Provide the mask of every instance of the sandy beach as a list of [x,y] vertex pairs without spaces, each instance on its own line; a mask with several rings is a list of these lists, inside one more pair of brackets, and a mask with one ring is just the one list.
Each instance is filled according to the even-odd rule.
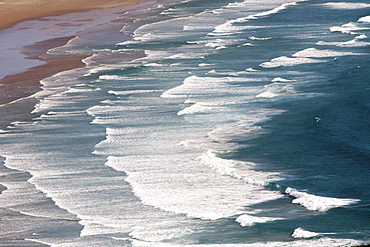
[[[25,47],[19,48],[19,52],[26,56],[26,59],[32,59],[44,62],[44,64],[30,68],[26,71],[21,73],[8,75],[0,80],[0,105],[8,103],[20,98],[29,96],[40,90],[40,85],[39,81],[56,73],[67,70],[84,66],[81,61],[84,57],[74,55],[66,56],[52,56],[45,54],[49,49],[64,45],[75,36],[68,36],[66,37],[49,39],[32,44],[31,43]],[[44,17],[58,15],[86,10],[108,8],[137,4],[144,0],[126,0],[122,1],[116,0],[85,0],[73,1],[69,0],[63,1],[31,0],[14,1],[12,0],[4,0],[0,2],[0,29],[4,29],[22,21]],[[67,27],[69,23],[62,23]],[[90,18],[84,21],[92,21]]]
[[44,61],[45,64],[31,68],[24,72],[17,74],[7,76],[0,81],[3,85],[0,92],[0,105],[8,103],[23,97],[31,95],[40,90],[41,85],[39,81],[47,77],[57,73],[63,71],[84,66],[81,60],[86,57],[76,56],[45,56],[41,59],[41,55],[45,55],[48,49],[63,45],[69,41],[72,37],[65,37],[63,38],[58,38],[35,43],[36,44],[25,47],[22,52],[23,54],[27,55],[27,59],[32,59]]
[[0,29],[2,29],[10,26],[21,21],[48,16],[58,15],[66,13],[84,10],[106,8],[117,7],[119,6],[132,5],[146,0],[66,0],[62,1],[32,0],[22,0],[18,1],[10,0],[2,0],[0,3]]

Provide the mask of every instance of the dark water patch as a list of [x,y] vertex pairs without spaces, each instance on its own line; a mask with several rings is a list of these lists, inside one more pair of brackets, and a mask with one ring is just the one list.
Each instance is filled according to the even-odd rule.
[[1,184],[0,185],[0,194],[7,189],[6,186],[5,186]]
[[[34,106],[38,101],[39,100],[29,98],[31,99],[23,99],[23,100],[4,105],[0,105],[0,116],[1,114],[0,123],[0,129],[3,129],[10,125],[12,122],[21,121],[27,121],[31,119],[34,115],[32,114],[31,113],[34,108]],[[0,131],[0,135],[1,137],[1,133]]]

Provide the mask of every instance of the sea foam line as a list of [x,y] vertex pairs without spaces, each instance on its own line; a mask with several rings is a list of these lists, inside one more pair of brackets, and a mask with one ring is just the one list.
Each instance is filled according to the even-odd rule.
[[309,210],[321,212],[325,212],[333,208],[345,206],[356,203],[360,202],[360,200],[358,199],[347,199],[328,197],[319,196],[299,191],[293,188],[288,187],[284,192],[296,198],[291,202],[295,203],[300,204]]
[[244,227],[247,226],[251,226],[255,224],[256,223],[264,223],[277,220],[281,220],[284,218],[266,217],[259,217],[247,214],[246,214],[239,216],[235,221],[241,224],[240,225]]
[[330,3],[319,4],[327,8],[334,9],[354,10],[358,9],[369,8],[370,8],[370,4],[364,3],[356,3],[338,2],[328,2]]
[[[233,243],[225,244],[196,244],[196,246],[205,247],[237,247],[235,246],[242,247],[301,247],[324,246],[328,247],[333,246],[350,247],[352,246],[364,244],[364,242],[352,239],[338,239],[330,238],[324,237],[326,238],[312,239],[305,239],[293,241],[283,242],[276,241],[272,242],[244,243],[237,244]],[[137,240],[132,240],[132,245],[135,247],[191,247],[195,244],[184,244],[162,243],[156,243]]]
[[262,17],[266,17],[279,12],[282,10],[286,9],[287,7],[297,5],[297,2],[289,2],[291,3],[287,3],[280,5],[280,6],[268,11],[263,12],[253,15],[249,15],[251,16],[246,17],[246,19],[257,19]]
[[255,14],[253,15],[248,15],[247,17],[243,17],[232,20],[230,20],[222,24],[215,27],[214,31],[208,34],[209,35],[226,35],[230,34],[247,29],[252,27],[240,26],[233,26],[233,24],[239,23],[243,23],[251,20],[268,17],[269,16],[278,13],[283,10],[291,6],[297,5],[296,4],[300,1],[296,1],[296,2],[285,3],[273,9]]
[[252,167],[254,163],[240,162],[219,158],[212,150],[208,150],[207,153],[200,157],[202,161],[210,166],[222,175],[229,176],[242,181],[249,184],[266,188],[279,191],[283,194],[287,194],[295,198],[291,203],[296,203],[302,205],[307,209],[312,211],[325,212],[333,208],[345,206],[356,203],[360,201],[359,199],[348,199],[328,197],[319,196],[299,191],[296,189],[288,187],[285,187],[275,183],[266,181],[270,177],[278,175],[274,173],[267,173],[255,172],[251,170],[248,170],[248,176],[243,175],[239,173],[235,167],[238,165],[243,164],[241,165]]

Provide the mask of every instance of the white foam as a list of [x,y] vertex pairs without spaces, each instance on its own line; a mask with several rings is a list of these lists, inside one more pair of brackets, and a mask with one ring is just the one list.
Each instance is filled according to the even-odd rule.
[[206,140],[202,139],[189,139],[182,141],[178,144],[181,146],[186,147],[184,148],[194,149],[194,148],[199,150],[203,150],[209,146],[209,144]]
[[235,2],[229,3],[223,8],[232,9],[237,9],[237,10],[243,7],[247,7],[246,6],[248,3],[248,1],[243,1],[239,2]]
[[[76,13],[69,13],[51,17],[46,23],[44,18],[28,20],[17,24],[7,28],[8,29],[0,34],[0,45],[1,49],[0,54],[0,61],[7,61],[2,63],[0,74],[0,79],[7,75],[15,74],[23,72],[32,67],[43,64],[45,63],[36,59],[25,59],[25,55],[21,54],[20,51],[23,47],[34,44],[34,43],[51,39],[72,36],[74,36],[93,26],[109,22],[117,17],[117,14],[109,10],[97,9],[99,10],[92,10]],[[92,19],[89,21],[77,21],[82,19]],[[69,23],[72,25],[58,25],[62,23]],[[90,55],[90,52],[83,54],[86,55]],[[122,7],[118,8],[122,10]]]
[[197,65],[200,67],[202,67],[211,66],[212,64],[205,63],[201,63]]
[[[204,219],[217,219],[243,213],[243,206],[281,197],[280,193],[264,190],[256,180],[251,180],[245,176],[239,176],[240,180],[233,176],[218,172],[209,164],[216,162],[219,167],[233,165],[241,172],[258,179],[266,176],[266,173],[249,170],[251,164],[244,162],[228,161],[212,156],[207,159],[207,155],[198,158],[207,144],[196,151],[184,153],[183,145],[171,145],[171,149],[167,148],[168,142],[178,143],[181,138],[179,134],[182,130],[174,129],[175,133],[169,133],[168,128],[164,127],[165,134],[160,133],[156,130],[149,130],[153,132],[157,132],[159,136],[146,135],[145,129],[140,128],[108,129],[107,134],[107,139],[102,145],[109,145],[109,152],[114,153],[116,148],[119,155],[125,154],[125,157],[110,156],[106,164],[116,170],[125,172],[129,177],[125,180],[130,183],[135,194],[146,204],[151,205],[162,210]],[[130,155],[127,150],[137,149],[138,155]],[[164,137],[167,144],[163,145],[160,137]],[[152,150],[141,152],[141,148],[147,150],[149,146]],[[201,139],[197,143],[205,143]],[[195,133],[196,137],[202,136]],[[129,144],[126,140],[131,140]],[[140,147],[145,143],[145,147]]]
[[355,37],[356,40],[366,39],[369,37],[367,35],[363,34],[360,35]]
[[182,85],[173,88],[168,90],[161,95],[161,97],[168,98],[183,98],[200,96],[205,95],[209,96],[211,95],[215,96],[220,95],[218,96],[230,95],[239,93],[238,88],[232,85],[232,83],[237,82],[245,82],[253,79],[229,77],[218,78],[216,77],[208,77],[190,76],[184,80]]
[[204,55],[202,54],[191,52],[187,52],[189,53],[180,53],[172,55],[165,57],[165,59],[189,59],[204,58]]
[[320,234],[313,232],[308,231],[303,229],[299,227],[300,228],[296,228],[292,234],[292,237],[295,238],[311,238],[319,236]]
[[339,46],[344,47],[363,47],[370,46],[370,42],[359,41],[358,39],[355,39],[348,41],[340,44]]
[[277,220],[281,220],[282,218],[264,217],[259,217],[247,214],[245,214],[236,218],[236,222],[240,223],[240,225],[244,227],[247,226],[251,226],[255,224],[256,223],[264,223],[273,221]]
[[143,226],[137,226],[131,231],[129,235],[134,239],[144,239],[147,241],[154,241],[152,242],[164,241],[168,239],[172,239],[178,237],[182,237],[182,236],[194,233],[193,229],[183,227],[181,228],[177,227],[169,227],[169,223],[171,223],[175,226],[179,223],[177,222],[168,222],[167,220],[161,223],[160,225],[160,223],[155,226],[154,230],[153,227]]
[[109,90],[108,93],[111,94],[120,96],[124,96],[134,94],[144,94],[157,92],[161,92],[163,90],[131,90],[123,91]]
[[267,92],[263,92],[257,95],[256,94],[256,98],[272,98],[276,97],[280,95],[279,93],[275,93],[270,91],[265,91]]
[[368,38],[368,36],[364,34],[361,34],[357,36],[352,40],[339,44],[339,46],[346,47],[365,47],[370,45],[370,42],[363,41],[363,40]]
[[329,42],[323,41],[319,41],[315,44],[317,45],[332,46],[339,46],[343,43],[341,42]]
[[[242,140],[249,139],[252,137],[256,137],[258,133],[259,134],[264,132],[262,128],[258,126],[251,126],[245,123],[239,123],[231,125],[219,126],[215,129],[208,133],[208,137],[211,138],[212,142],[226,143],[230,141]],[[256,122],[258,118],[256,117]]]
[[323,212],[327,211],[333,208],[345,206],[350,205],[356,203],[357,203],[361,200],[355,199],[344,199],[328,197],[318,196],[304,192],[301,192],[295,189],[291,188],[287,188],[284,193],[286,193],[296,198],[291,202],[295,203],[300,204],[309,210]]
[[369,30],[370,28],[368,27],[361,26],[360,23],[356,22],[352,22],[345,24],[341,26],[334,26],[329,29],[332,32],[339,32],[347,34],[351,34],[355,35],[358,34],[359,31]]
[[[234,32],[240,30],[244,30],[252,27],[243,26],[245,27],[239,26],[233,26],[234,23],[244,23],[250,20],[258,19],[260,18],[264,18],[277,13],[285,9],[290,6],[296,5],[298,3],[296,2],[291,2],[289,3],[284,3],[281,5],[273,9],[266,11],[260,12],[256,14],[249,15],[246,17],[242,17],[232,20],[229,21],[221,25],[216,27],[217,28],[213,31],[216,33],[224,32],[226,33],[230,33],[230,31]],[[263,39],[257,39],[260,40],[265,40]],[[265,39],[269,39],[271,38],[267,38]]]
[[280,6],[268,11],[263,12],[256,14],[248,16],[246,19],[256,19],[266,17],[279,12],[282,10],[286,9],[287,7],[296,5],[298,3],[296,2],[291,2],[289,3],[285,3]]
[[127,78],[128,77],[123,76],[113,75],[100,75],[99,78],[101,80],[123,80]]
[[82,59],[82,62],[87,66],[91,66],[95,65],[95,63],[94,58],[99,56],[96,54],[94,54],[86,58]]
[[299,57],[318,58],[337,57],[341,56],[356,55],[364,55],[360,53],[346,52],[342,52],[330,50],[321,50],[314,48],[307,48],[307,49],[300,51],[292,55],[294,57]]
[[301,57],[292,57],[283,56],[275,58],[268,62],[261,63],[260,66],[266,68],[276,68],[282,66],[293,66],[303,64],[317,63],[326,62],[323,60],[315,59],[311,58]]
[[240,42],[242,42],[242,40],[236,39],[215,39],[205,44],[205,46],[211,47],[217,49],[222,49],[226,48],[231,45]]
[[143,64],[143,66],[148,67],[163,67],[164,65],[163,64],[155,63],[145,63],[147,64]]
[[272,37],[260,38],[261,37],[250,36],[249,39],[252,40],[268,40],[272,39]]
[[[247,184],[253,185],[259,187],[264,187],[268,182],[273,177],[277,175],[277,173],[259,172],[251,170],[256,164],[250,162],[246,162],[240,161],[223,159],[216,156],[215,152],[209,149],[206,153],[199,157],[202,163],[206,164],[217,171],[220,175],[227,176],[234,178],[243,182]],[[276,198],[278,198],[281,196],[276,192],[271,191],[271,195]]]
[[357,9],[370,8],[370,4],[364,3],[357,3],[339,2],[328,2],[330,3],[319,4],[322,6],[332,9],[342,9],[353,10]]
[[286,79],[284,78],[279,77],[275,78],[271,81],[274,82],[294,82],[295,80]]
[[[59,219],[76,220],[77,218],[76,216],[66,211],[59,208],[48,198],[46,194],[36,188],[33,184],[26,181],[13,181],[9,182],[4,182],[3,185],[7,188],[1,194],[1,207],[10,209],[22,213],[20,214],[28,215],[36,217],[43,217],[51,219]],[[9,163],[13,162],[14,160],[8,157],[7,159]],[[38,207],[41,203],[44,207]]]
[[364,16],[366,17],[362,17],[357,21],[359,22],[370,23],[370,16]]
[[[288,80],[280,78],[275,78],[273,83],[263,86],[267,90],[266,91],[261,93],[256,96],[256,98],[273,98],[275,97],[284,95],[300,93],[302,91],[299,91],[295,90],[293,85],[286,82],[291,82],[291,80]],[[284,82],[279,82],[279,81],[283,81]]]
[[[352,246],[364,244],[363,242],[357,240],[351,239],[345,239],[323,238],[318,239],[308,239],[283,242],[276,241],[272,242],[265,242],[249,243],[245,244],[241,243],[237,244],[233,243],[225,244],[195,244],[197,246],[204,247],[305,247],[320,246],[325,247],[339,247],[337,246],[346,247],[352,247]],[[163,243],[156,243],[137,240],[132,240],[132,245],[135,247],[191,247],[196,246],[194,244],[185,244]]]
[[194,155],[186,155],[165,155],[143,156],[109,157],[107,165],[117,170],[124,171],[129,177],[125,180],[130,183],[136,196],[140,198],[143,203],[159,208],[163,210],[198,218],[214,220],[238,214],[243,214],[243,208],[247,205],[265,201],[281,197],[279,193],[263,190],[258,187],[247,185],[244,181],[240,181],[231,177],[215,173],[209,166],[205,166],[202,160],[197,159]]
[[223,103],[218,103],[198,102],[193,105],[186,108],[178,112],[177,115],[181,116],[182,115],[192,114],[199,113],[208,113],[213,111],[217,108],[220,108],[221,105],[223,105]]
[[232,25],[237,21],[235,20],[231,20],[233,21],[228,21],[215,27],[214,31],[208,34],[209,35],[216,35],[214,36],[223,35],[227,35],[239,32],[240,31],[250,28],[251,27],[241,26],[236,26]]
[[[345,42],[329,42],[319,41],[315,44],[320,45],[329,45],[341,47],[365,47],[370,45],[370,42],[362,41],[363,39],[367,39],[368,37],[364,34],[360,34],[353,39]],[[363,55],[360,53],[355,53],[352,55]]]
[[206,73],[207,74],[221,75],[226,76],[238,76],[242,75],[249,74],[249,73],[245,71],[231,72],[219,72],[215,70],[211,70]]
[[[233,25],[239,23],[244,23],[255,19],[264,18],[277,13],[291,6],[296,5],[296,4],[299,1],[293,2],[284,3],[272,9],[254,14],[249,15],[245,17],[241,17],[231,20],[229,20],[221,24],[217,25],[211,33],[207,34],[217,36],[234,34],[240,31],[250,29],[261,28],[261,27],[242,25]],[[271,8],[271,4],[266,4],[265,2],[261,2],[257,4],[254,4],[247,1],[240,2],[232,3],[226,6],[222,9],[219,9],[212,12],[215,14],[220,14],[224,12],[228,9],[231,9],[241,7],[255,11],[262,11],[255,6],[260,6],[267,9]]]
[[85,76],[85,77],[100,73],[103,71],[105,72],[109,71],[114,70],[114,68],[110,66],[100,66],[98,67],[93,67],[88,70],[83,76]]
[[184,27],[183,25],[183,30],[186,31],[198,30],[197,29],[197,27],[189,25],[185,25]]

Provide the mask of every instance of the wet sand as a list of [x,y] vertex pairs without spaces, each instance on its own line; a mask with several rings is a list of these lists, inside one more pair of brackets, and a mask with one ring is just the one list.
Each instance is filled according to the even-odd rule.
[[[75,36],[68,36],[70,37],[56,38],[42,41],[20,48],[20,53],[26,55],[26,59],[32,59],[44,62],[44,64],[30,68],[26,71],[15,75],[8,75],[0,80],[0,105],[6,104],[18,99],[29,96],[41,90],[40,80],[48,77],[59,72],[85,66],[81,61],[85,57],[73,55],[55,56],[48,55],[46,52],[50,49],[64,45]],[[37,0],[23,0],[19,1],[9,0],[0,1],[0,30],[22,21],[32,19],[86,10],[116,7],[137,4],[146,0],[71,0],[59,1]],[[62,23],[63,26],[76,25],[71,23]],[[85,19],[86,22],[92,21],[92,19]]]
[[42,41],[29,46],[23,47],[21,52],[27,56],[27,59],[32,59],[44,61],[45,64],[33,67],[22,73],[7,76],[0,80],[0,84],[4,84],[0,88],[0,105],[9,103],[20,98],[29,96],[41,90],[40,85],[41,87],[40,80],[41,80],[59,72],[84,66],[85,64],[81,61],[84,57],[72,55],[70,56],[51,56],[46,54],[47,50],[66,44],[72,37],[65,37],[63,38],[58,38]]
[[12,0],[2,0],[0,3],[0,29],[2,29],[10,26],[21,21],[38,18],[49,16],[57,15],[84,10],[107,8],[129,5],[132,5],[147,0],[65,0],[61,1],[39,0],[20,0],[16,1]]

